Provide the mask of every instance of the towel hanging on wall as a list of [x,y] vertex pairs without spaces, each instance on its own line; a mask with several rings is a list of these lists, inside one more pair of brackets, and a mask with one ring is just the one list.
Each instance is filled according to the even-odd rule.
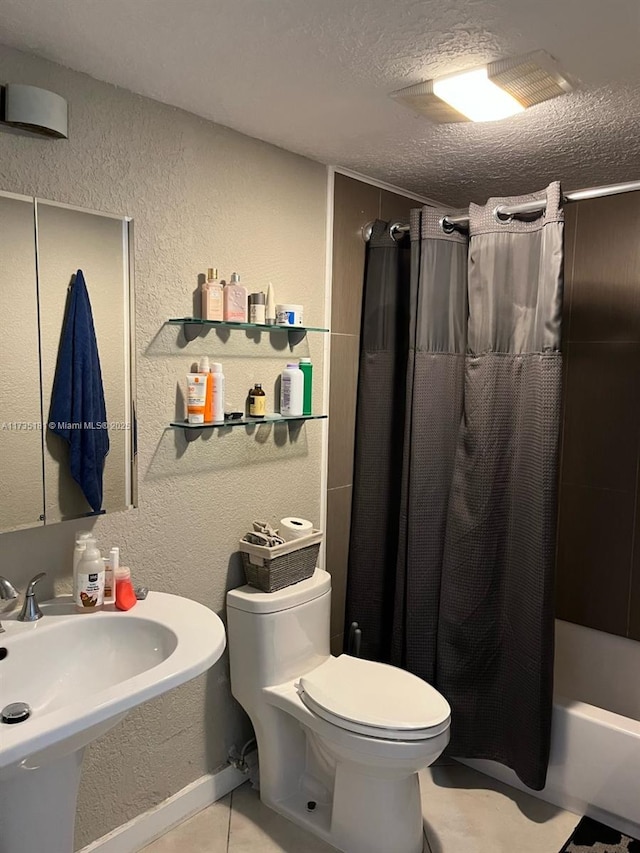
[[49,416],[49,431],[61,437],[69,446],[69,466],[72,477],[79,485],[93,511],[98,513],[102,507],[104,462],[109,449],[105,401],[100,362],[89,296],[82,270],[78,270],[72,283],[58,355]]

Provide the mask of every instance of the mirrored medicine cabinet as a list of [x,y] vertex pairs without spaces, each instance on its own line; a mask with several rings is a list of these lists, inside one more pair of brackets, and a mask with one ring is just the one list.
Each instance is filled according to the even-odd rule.
[[110,447],[104,466],[102,514],[129,508],[137,503],[133,282],[132,221],[128,218],[0,191],[0,461],[0,533],[95,515],[69,470],[67,443],[47,429],[52,389],[70,285],[77,270],[83,270],[90,300],[102,373]]

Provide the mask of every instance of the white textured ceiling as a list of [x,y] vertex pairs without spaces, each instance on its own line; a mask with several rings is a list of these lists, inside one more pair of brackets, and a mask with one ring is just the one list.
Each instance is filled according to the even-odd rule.
[[[567,189],[640,178],[640,0],[307,0],[0,0],[0,42],[33,52],[106,81],[193,112],[246,133],[328,163],[341,165],[453,204],[531,190],[559,177]],[[388,98],[388,93],[430,77],[536,49],[546,49],[583,82],[578,91],[498,123],[435,126]]]

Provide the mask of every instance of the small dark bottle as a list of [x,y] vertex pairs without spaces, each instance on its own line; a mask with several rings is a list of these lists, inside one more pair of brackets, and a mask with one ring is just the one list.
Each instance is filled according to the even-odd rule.
[[256,383],[254,387],[249,394],[249,413],[250,417],[261,418],[265,417],[266,413],[266,395],[262,388],[262,384]]

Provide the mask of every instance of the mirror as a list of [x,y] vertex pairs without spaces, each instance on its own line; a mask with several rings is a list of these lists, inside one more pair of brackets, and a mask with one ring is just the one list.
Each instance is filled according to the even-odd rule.
[[132,221],[128,218],[80,209],[58,203],[1,193],[0,198],[0,243],[4,258],[0,274],[0,384],[0,463],[3,473],[3,487],[0,493],[0,532],[96,514],[69,469],[69,444],[47,428],[59,350],[75,274],[82,269],[88,292],[100,362],[110,446],[103,468],[103,497],[100,513],[125,509],[136,505],[136,483],[132,264],[131,259]]
[[42,471],[42,450],[35,240],[35,214],[33,200],[1,195],[0,200],[0,249],[2,260],[0,267],[0,320],[2,333],[0,340],[0,463],[2,474],[2,488],[0,492],[0,531],[11,530],[43,524],[44,502]]

